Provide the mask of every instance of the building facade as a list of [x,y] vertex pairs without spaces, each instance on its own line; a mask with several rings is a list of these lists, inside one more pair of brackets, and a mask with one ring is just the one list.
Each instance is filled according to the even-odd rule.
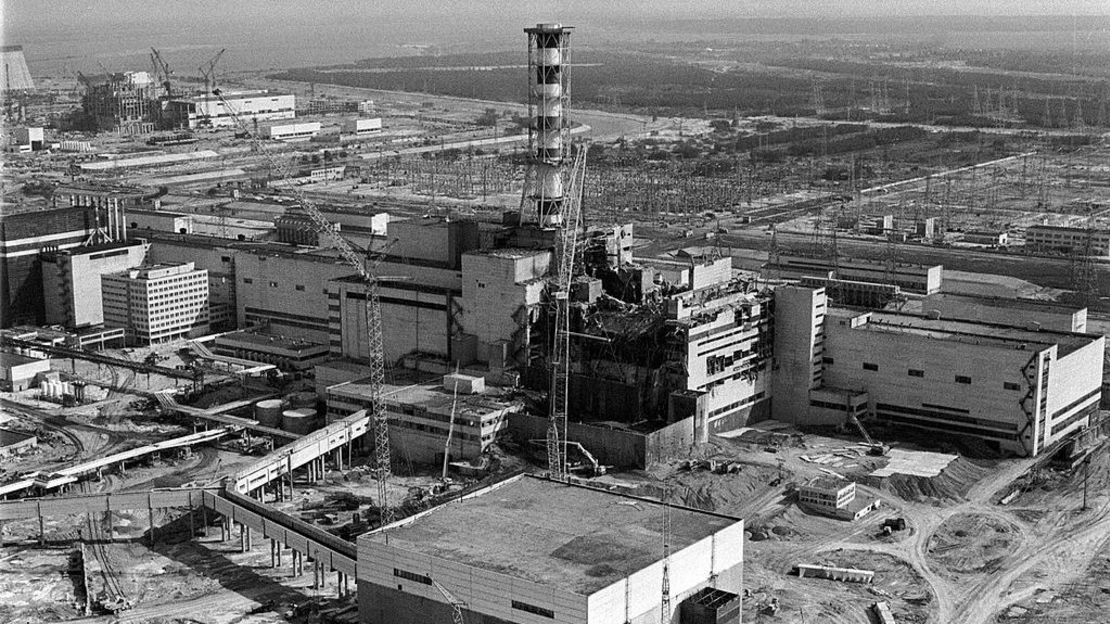
[[124,328],[127,332],[129,341],[141,344],[158,344],[209,332],[208,301],[208,279],[206,270],[198,269],[191,262],[177,265],[149,265],[102,277],[104,320],[106,326]]
[[1059,253],[1068,254],[1077,252],[1102,257],[1110,256],[1110,231],[1106,230],[1075,227],[1037,225],[1026,228],[1025,237],[1025,246],[1036,252]]
[[289,94],[271,93],[264,91],[223,92],[223,97],[227,104],[219,98],[211,95],[171,101],[167,104],[169,114],[176,120],[177,124],[191,128],[225,128],[237,126],[233,112],[249,122],[287,119],[294,119],[296,106],[295,95]]
[[61,325],[69,329],[100,325],[104,320],[101,292],[101,276],[116,273],[142,265],[146,259],[147,245],[138,241],[78,247],[42,254],[43,287],[46,324]]
[[740,597],[743,578],[743,520],[675,506],[668,511],[674,525],[683,529],[672,534],[668,570],[670,613],[662,614],[663,561],[658,552],[663,539],[658,529],[665,510],[659,502],[582,486],[566,485],[522,474],[393,524],[385,530],[364,534],[358,538],[358,591],[360,620],[366,624],[411,624],[452,619],[452,608],[441,587],[462,603],[466,621],[512,624],[566,623],[571,624],[660,624],[674,621],[687,603],[697,603],[711,585],[729,601]]

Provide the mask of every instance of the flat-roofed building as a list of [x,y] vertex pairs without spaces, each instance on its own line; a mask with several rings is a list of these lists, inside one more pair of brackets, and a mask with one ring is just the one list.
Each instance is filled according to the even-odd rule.
[[49,358],[10,352],[6,350],[0,352],[0,371],[3,375],[3,383],[6,390],[16,392],[22,391],[31,387],[39,374],[44,374],[50,371],[50,362]]
[[212,351],[218,354],[272,364],[284,371],[303,371],[311,369],[316,365],[327,360],[329,356],[329,349],[327,344],[316,343],[293,337],[245,331],[222,334],[215,339]]
[[281,124],[277,124],[265,127],[261,131],[262,138],[274,140],[278,140],[290,142],[301,141],[306,141],[315,136],[320,132],[322,125],[318,122],[303,122],[305,123]]
[[85,246],[51,252],[42,253],[43,287],[46,317],[46,323],[72,329],[99,325],[104,322],[101,288],[101,276],[122,271],[142,265],[146,259],[147,245],[139,241]]
[[971,321],[940,319],[904,313],[876,312],[864,313],[832,308],[825,322],[826,341],[822,361],[822,383],[827,386],[867,392],[874,417],[891,425],[928,429],[956,436],[978,436],[996,449],[1034,456],[1088,425],[1091,415],[1097,413],[1100,398],[1105,339],[1099,335],[1022,328]]
[[1041,300],[978,296],[948,293],[938,293],[925,297],[922,301],[922,312],[928,314],[934,312],[944,318],[970,320],[1068,332],[1085,332],[1087,327],[1087,308]]
[[930,294],[941,291],[944,268],[940,265],[929,266],[907,263],[896,263],[892,265],[880,260],[874,260],[851,258],[839,258],[835,264],[830,258],[818,258],[785,254],[780,256],[778,264],[766,264],[763,271],[782,279],[798,280],[807,277],[876,283],[886,283],[898,286],[904,291],[917,294]]
[[[482,454],[509,425],[508,416],[524,409],[520,401],[502,397],[502,390],[488,385],[470,393],[470,385],[462,383],[456,385],[441,377],[396,371],[395,374],[414,379],[423,378],[425,382],[408,384],[391,383],[386,385],[383,394],[389,422],[391,450],[400,460],[422,463],[437,463],[442,461],[450,432],[450,459],[455,460],[473,459]],[[328,409],[328,421],[334,421],[371,406],[371,388],[363,379],[330,386],[325,391]]]
[[249,122],[295,118],[296,105],[295,96],[291,94],[273,93],[262,90],[250,91],[224,92],[222,98],[211,95],[206,95],[183,99],[171,100],[167,105],[167,112],[178,124],[192,128],[215,128],[236,127],[233,112]]
[[144,344],[156,344],[207,333],[209,329],[208,304],[208,282],[207,271],[195,268],[192,262],[174,265],[149,265],[102,277],[104,320],[106,326],[126,329],[129,341]]
[[[467,621],[531,624],[559,622],[571,624],[654,624],[673,621],[686,603],[702,601],[707,586],[738,598],[743,582],[744,522],[738,518],[671,505],[667,511],[660,502],[521,474],[358,538],[358,591],[360,620],[366,624],[409,624],[451,620],[452,608],[440,587],[462,602]],[[664,567],[662,522],[665,512],[670,517],[668,572],[671,613],[661,614]]]
[[1034,225],[1026,229],[1025,236],[1025,245],[1033,251],[1068,254],[1078,252],[1086,252],[1093,256],[1105,257],[1110,255],[1110,230],[1060,226],[1040,225]]
[[345,121],[342,127],[343,133],[358,137],[373,136],[381,133],[382,129],[382,120],[379,116],[375,118],[358,118]]

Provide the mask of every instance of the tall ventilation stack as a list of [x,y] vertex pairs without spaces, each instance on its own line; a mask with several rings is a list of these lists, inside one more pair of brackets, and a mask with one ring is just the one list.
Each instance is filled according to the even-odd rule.
[[[564,199],[564,166],[569,146],[569,125],[564,117],[569,106],[570,88],[570,54],[569,39],[572,27],[540,23],[536,27],[523,29],[528,36],[529,68],[529,84],[528,99],[530,123],[529,130],[529,145],[532,161],[528,176],[530,193],[526,198],[533,204],[537,223],[542,227],[560,227],[562,203]],[[522,218],[527,216],[526,206],[522,206]]]

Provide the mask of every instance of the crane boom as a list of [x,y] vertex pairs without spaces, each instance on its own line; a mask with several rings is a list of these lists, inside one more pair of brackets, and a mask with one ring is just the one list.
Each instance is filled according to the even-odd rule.
[[218,89],[212,91],[218,98],[243,132],[249,136],[257,151],[261,152],[292,194],[297,204],[309,218],[318,232],[325,235],[338,251],[344,262],[357,272],[366,289],[366,312],[369,368],[370,410],[371,423],[375,438],[374,471],[376,475],[381,526],[393,523],[394,513],[388,502],[388,479],[391,474],[391,455],[388,424],[383,395],[385,375],[384,348],[379,280],[367,269],[365,261],[340,234],[338,228],[320,212],[299,187],[287,183],[291,176],[285,166],[261,146],[261,142]]
[[562,207],[560,230],[556,244],[555,332],[553,337],[551,390],[549,396],[549,425],[547,435],[548,468],[551,478],[563,479],[567,472],[566,436],[569,387],[570,358],[569,293],[574,272],[581,218],[581,204],[588,145],[581,145],[577,151],[570,173],[569,189]]
[[453,624],[466,624],[462,613],[462,609],[467,604],[454,596],[448,589],[435,579],[432,579],[433,586],[439,591],[452,607],[453,615]]

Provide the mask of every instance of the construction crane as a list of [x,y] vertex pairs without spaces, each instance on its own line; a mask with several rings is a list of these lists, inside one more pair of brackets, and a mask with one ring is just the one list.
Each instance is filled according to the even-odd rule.
[[458,374],[458,366],[456,366],[456,376],[453,382],[453,391],[451,408],[448,431],[445,444],[444,457],[442,468],[441,481],[446,482],[448,471],[450,452],[450,447],[453,436],[458,398],[458,387],[459,383]]
[[164,90],[165,95],[168,99],[173,97],[171,79],[172,71],[167,63],[162,57],[158,50],[152,47],[151,50],[151,59],[155,72],[155,76],[159,81]]
[[432,579],[433,586],[439,591],[452,607],[453,611],[453,624],[465,624],[462,610],[467,604],[456,597],[444,586],[436,580]]
[[370,272],[363,258],[339,232],[338,228],[325,218],[300,188],[288,182],[291,177],[285,166],[264,149],[256,133],[252,131],[235,109],[223,96],[218,88],[211,92],[217,97],[242,131],[249,137],[256,150],[264,155],[271,167],[294,197],[296,203],[310,219],[318,233],[327,236],[342,258],[360,277],[366,289],[365,308],[368,346],[370,403],[369,413],[375,438],[374,471],[377,483],[381,527],[393,523],[394,513],[388,503],[388,479],[391,474],[391,457],[388,424],[383,395],[385,368],[379,279]]
[[670,530],[671,526],[670,509],[668,501],[668,489],[664,487],[662,496],[663,512],[663,521],[662,536],[663,544],[661,614],[661,622],[670,622],[672,614],[671,607],[671,592],[669,574],[669,567],[671,550],[670,539]]
[[[214,57],[199,68],[205,82],[205,93],[214,93],[218,90],[217,79],[215,71],[215,67],[222,56],[227,50],[222,48]],[[226,102],[223,103],[227,106]]]
[[556,242],[556,282],[553,297],[555,301],[555,329],[553,338],[551,391],[549,397],[549,423],[547,438],[548,470],[552,479],[563,479],[567,473],[566,454],[566,437],[569,385],[570,332],[569,293],[573,276],[579,231],[581,227],[581,206],[586,156],[589,146],[584,144],[578,148],[569,176],[569,187],[561,208],[560,228]]

